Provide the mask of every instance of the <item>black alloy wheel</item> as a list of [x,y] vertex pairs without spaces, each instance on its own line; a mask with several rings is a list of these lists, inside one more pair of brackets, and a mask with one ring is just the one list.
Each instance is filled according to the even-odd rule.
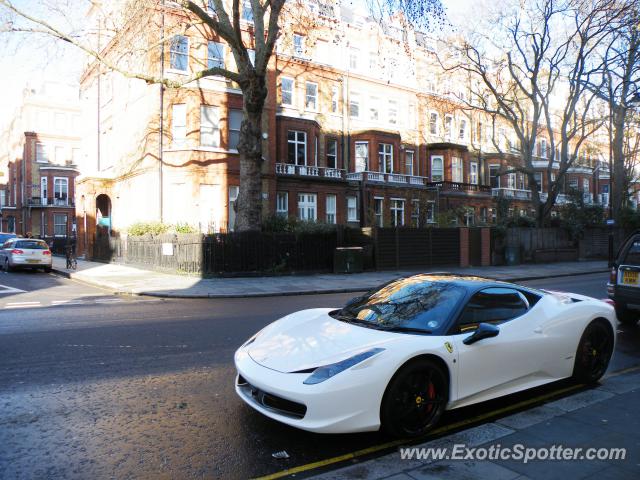
[[386,389],[381,406],[381,418],[382,428],[391,435],[397,437],[418,437],[427,433],[438,421],[445,409],[449,394],[449,384],[448,375],[438,363],[428,359],[418,359],[403,366],[393,377]]
[[588,384],[597,382],[603,376],[607,369],[613,352],[613,346],[614,342],[613,335],[611,328],[605,321],[597,320],[589,324],[582,335],[577,351],[575,360],[573,376],[576,380]]

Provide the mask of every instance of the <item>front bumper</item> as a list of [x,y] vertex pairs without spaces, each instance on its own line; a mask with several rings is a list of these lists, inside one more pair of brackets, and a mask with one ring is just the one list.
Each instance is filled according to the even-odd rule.
[[306,385],[302,383],[310,374],[283,373],[264,367],[253,360],[246,351],[241,349],[236,353],[235,362],[238,373],[235,388],[240,398],[253,408],[270,418],[300,429],[318,433],[341,433],[371,431],[377,431],[380,427],[380,404],[387,382],[379,376],[372,375],[368,368],[345,371],[326,381],[315,385]]

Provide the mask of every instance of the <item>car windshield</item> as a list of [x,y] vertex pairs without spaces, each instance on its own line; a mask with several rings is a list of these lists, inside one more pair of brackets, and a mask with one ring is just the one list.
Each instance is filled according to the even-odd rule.
[[15,243],[15,248],[30,249],[41,250],[45,250],[49,248],[46,243],[41,241],[33,240],[22,240]]
[[466,292],[464,287],[450,281],[436,281],[420,276],[415,276],[391,282],[363,296],[353,299],[342,309],[331,313],[336,319],[359,324],[366,327],[394,331],[422,333],[439,333],[445,328],[447,321],[464,297]]

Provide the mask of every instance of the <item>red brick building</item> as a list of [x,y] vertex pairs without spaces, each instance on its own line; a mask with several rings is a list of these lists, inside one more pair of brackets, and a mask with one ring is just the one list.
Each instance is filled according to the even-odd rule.
[[25,235],[29,234],[41,238],[64,237],[73,233],[75,221],[75,179],[79,173],[78,168],[81,152],[80,138],[76,132],[79,128],[80,112],[77,97],[77,87],[49,83],[38,89],[26,89],[22,105],[9,127],[4,133],[0,155],[0,171],[4,172],[0,179],[0,230]]

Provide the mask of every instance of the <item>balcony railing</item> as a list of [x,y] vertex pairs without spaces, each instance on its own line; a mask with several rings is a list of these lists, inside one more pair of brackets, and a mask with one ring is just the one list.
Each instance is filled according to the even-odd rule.
[[443,181],[439,182],[432,182],[428,183],[428,186],[440,188],[440,191],[452,192],[475,193],[487,194],[491,194],[491,187],[486,185],[482,185],[460,182]]
[[360,181],[376,183],[400,184],[416,186],[426,186],[428,183],[428,178],[419,176],[401,174],[376,172],[372,171],[365,171],[361,172],[346,173],[346,179],[352,181]]
[[531,200],[531,190],[518,189],[508,188],[492,188],[492,195],[495,197],[499,197],[511,199],[526,200]]
[[[570,197],[565,194],[559,193],[556,198],[556,200],[555,204],[560,205],[570,203]],[[540,199],[541,202],[546,202],[548,197],[548,193],[544,192],[539,193]]]
[[33,197],[28,199],[28,205],[32,207],[51,206],[74,206],[73,200],[64,198],[49,198]]
[[276,165],[276,175],[295,175],[309,177],[320,177],[336,179],[345,179],[345,174],[344,170],[334,168],[309,166],[278,163]]

